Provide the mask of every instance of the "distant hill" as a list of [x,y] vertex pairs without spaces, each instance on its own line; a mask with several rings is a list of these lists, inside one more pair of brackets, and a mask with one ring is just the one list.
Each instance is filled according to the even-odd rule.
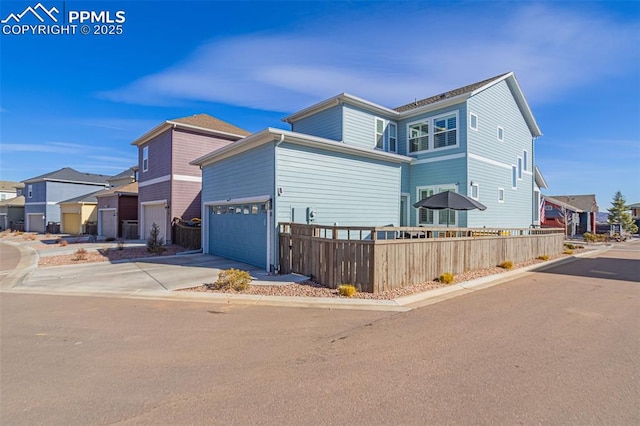
[[605,224],[607,223],[608,213],[609,212],[597,212],[596,215],[596,223],[600,223]]

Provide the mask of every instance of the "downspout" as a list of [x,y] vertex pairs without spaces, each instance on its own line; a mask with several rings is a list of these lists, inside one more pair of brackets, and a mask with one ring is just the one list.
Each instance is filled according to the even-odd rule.
[[[273,272],[279,271],[279,259],[272,259],[272,252],[276,253],[280,252],[276,248],[276,244],[278,244],[279,238],[277,231],[277,211],[276,206],[277,202],[276,200],[278,192],[278,148],[284,141],[285,137],[283,133],[281,133],[279,138],[274,147],[274,176],[271,207],[267,214],[273,217],[273,222],[272,224],[268,217],[267,232],[267,271],[271,273],[271,265],[273,265]],[[271,236],[272,230],[276,234],[273,239]]]

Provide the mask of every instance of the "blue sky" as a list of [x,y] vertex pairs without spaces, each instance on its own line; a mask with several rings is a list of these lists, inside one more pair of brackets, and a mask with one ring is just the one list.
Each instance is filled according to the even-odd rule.
[[[288,114],[344,91],[391,108],[509,71],[515,72],[544,135],[536,142],[536,162],[550,186],[546,194],[596,194],[601,211],[609,207],[614,191],[621,190],[629,203],[640,202],[640,2],[595,1],[545,2],[360,2],[66,1],[41,1],[45,8],[63,10],[126,12],[121,35],[0,35],[0,179],[19,181],[66,166],[93,173],[115,174],[136,163],[136,150],[129,142],[167,119],[205,112],[253,132],[270,127],[289,128],[279,120]],[[0,2],[0,20],[39,2]],[[38,24],[33,16],[24,16],[22,23]]]

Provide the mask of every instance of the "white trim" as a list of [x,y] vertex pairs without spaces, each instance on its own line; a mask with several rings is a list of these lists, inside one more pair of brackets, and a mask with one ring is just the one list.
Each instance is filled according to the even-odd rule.
[[141,239],[146,239],[146,236],[144,234],[145,227],[143,207],[155,205],[162,205],[165,209],[165,218],[163,226],[164,228],[164,235],[163,235],[165,242],[171,241],[167,239],[169,231],[167,228],[168,216],[167,208],[169,207],[167,198],[161,200],[157,200],[141,202],[139,203],[140,207],[139,227],[138,231]]
[[267,202],[271,199],[271,195],[262,195],[264,196],[259,196],[240,198],[222,200],[218,200],[210,201],[203,203],[203,206],[224,206],[238,204],[247,204]]
[[27,198],[30,199],[33,197],[33,186],[32,184],[28,184],[27,187]]
[[28,206],[43,205],[57,205],[60,203],[58,202],[54,202],[48,201],[50,202],[28,202],[24,204]]
[[[411,194],[409,193],[401,192],[401,201],[404,197],[406,199],[405,218],[406,226],[410,226],[410,217],[411,199]],[[400,223],[399,226],[403,226]]]
[[174,175],[173,174],[172,179],[178,181],[190,182],[201,183],[202,181],[202,177],[200,176],[179,175]]
[[171,175],[165,175],[160,177],[141,182],[137,183],[139,187],[144,187],[168,181],[172,180],[171,179]]
[[345,93],[343,93],[305,108],[282,119],[282,121],[291,124],[294,122],[307,117],[323,110],[346,103],[355,106],[361,107],[372,112],[392,117],[397,117],[401,114],[396,111],[355,96]]
[[118,219],[117,208],[100,208],[102,209],[98,209],[98,235],[102,236],[103,235],[102,230],[103,226],[102,221],[102,212],[113,211],[115,211],[116,223],[116,236],[117,238],[118,224]]
[[[388,152],[397,153],[398,151],[398,126],[396,122],[390,121],[389,121],[387,126],[386,139],[386,143],[388,148]],[[391,137],[390,132],[391,126],[394,126],[395,130],[395,150],[391,149],[390,141]]]
[[504,142],[504,128],[500,126],[497,126],[496,133],[496,137],[499,142]]
[[141,206],[151,205],[162,204],[166,207],[168,206],[168,201],[167,199],[163,199],[161,200],[157,200],[141,202],[140,203]]
[[[406,151],[407,155],[414,155],[422,153],[426,153],[430,151],[431,145],[431,141],[430,136],[432,124],[430,118],[422,118],[424,119],[416,120],[411,122],[407,122],[405,126],[406,126]],[[410,151],[411,144],[410,137],[410,125],[420,124],[422,123],[426,123],[428,128],[427,136],[427,150]]]
[[534,174],[530,171],[523,171],[523,175],[531,176]]
[[[478,115],[472,112],[470,112],[469,121],[469,127],[471,130],[478,131]],[[472,124],[473,122],[473,117],[475,117],[476,124],[474,128]]]
[[131,145],[139,146],[168,130],[175,129],[183,129],[196,131],[205,134],[225,137],[236,140],[243,138],[246,135],[241,135],[197,126],[191,125],[169,120],[167,120],[144,134],[131,143]]
[[467,154],[465,153],[456,153],[458,154],[453,154],[442,156],[430,158],[427,158],[414,161],[412,164],[420,164],[431,163],[450,160],[462,158],[465,158]]
[[509,169],[510,170],[511,169],[511,165],[487,158],[476,154],[470,153],[467,155],[472,159],[503,168]]
[[[266,238],[266,245],[267,243],[266,252],[266,264],[265,266],[266,272],[271,272],[270,268],[271,262],[271,241],[272,237],[271,232],[271,220],[273,209],[272,203],[269,203],[269,207],[266,212],[267,216],[266,233],[267,233]],[[275,261],[274,264],[275,267]]]
[[[498,203],[504,203],[505,201],[505,193],[504,188],[500,187],[498,187]],[[500,194],[502,191],[502,199],[500,199]]]

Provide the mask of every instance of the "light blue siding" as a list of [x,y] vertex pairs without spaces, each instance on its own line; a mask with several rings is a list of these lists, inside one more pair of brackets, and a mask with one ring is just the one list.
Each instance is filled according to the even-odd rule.
[[[468,180],[478,182],[480,189],[480,202],[488,206],[486,212],[470,212],[468,218],[470,227],[486,226],[527,227],[533,223],[533,191],[534,187],[533,168],[533,141],[531,133],[507,84],[503,81],[479,93],[468,100],[468,112],[478,115],[478,131],[468,130],[468,148],[470,155],[468,162]],[[517,180],[517,188],[512,190],[511,175],[511,167],[518,165],[518,158],[523,158],[523,151],[527,151],[527,163],[523,171],[521,180]],[[504,128],[504,142],[497,140],[497,126]],[[498,188],[504,188],[505,199],[504,203],[498,203]]]
[[284,143],[277,148],[277,161],[278,167],[277,186],[282,189],[282,194],[275,199],[277,222],[297,221],[306,222],[306,209],[311,208],[317,212],[316,224],[333,225],[337,223],[342,226],[379,226],[399,224],[401,179],[401,168],[399,164],[369,159],[313,148]]
[[210,201],[271,195],[273,195],[275,170],[274,155],[274,143],[269,143],[258,147],[233,157],[225,159],[203,168],[202,173],[202,201],[206,203]]
[[343,136],[345,144],[361,147],[361,148],[374,149],[375,145],[375,120],[376,116],[370,112],[348,105],[344,105],[344,134]]
[[343,126],[342,115],[343,106],[337,105],[336,106],[322,111],[310,116],[299,120],[292,124],[292,131],[329,139],[337,141],[342,141],[342,130]]

